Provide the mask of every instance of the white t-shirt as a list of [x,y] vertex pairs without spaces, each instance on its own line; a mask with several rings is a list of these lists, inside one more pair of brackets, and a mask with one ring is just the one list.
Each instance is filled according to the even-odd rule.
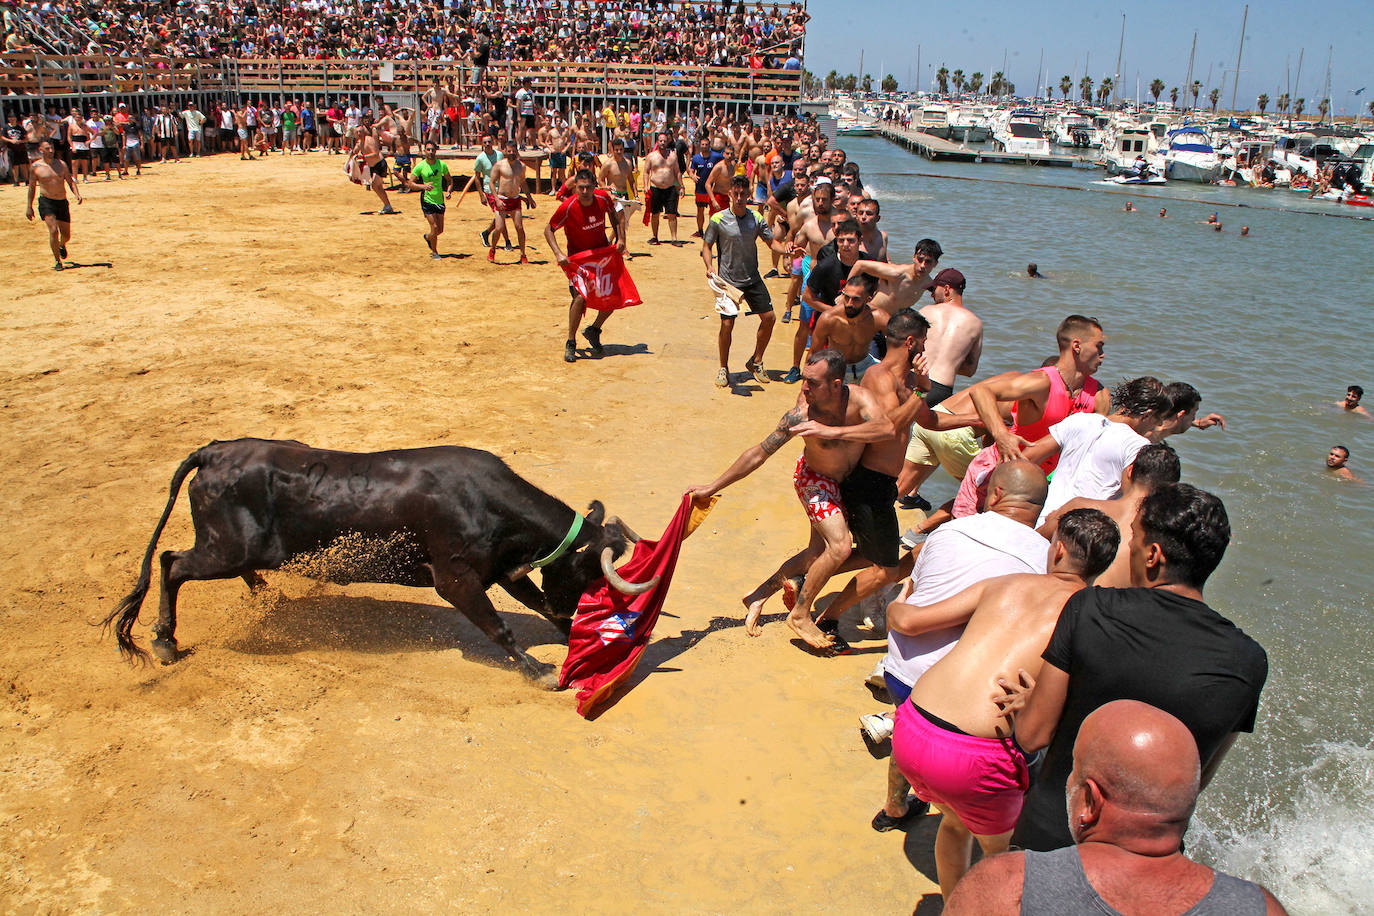
[[198,109],[194,110],[187,109],[180,114],[185,121],[190,134],[199,134],[206,119],[206,115]]
[[345,121],[347,129],[353,129],[360,126],[362,114],[361,110],[353,106],[349,106],[345,111]]
[[[1043,574],[1047,569],[1049,542],[1032,528],[993,512],[984,512],[951,521],[941,526],[927,538],[913,570],[913,590],[908,602],[919,606],[928,605],[952,596],[978,582],[998,576],[1021,573]],[[888,630],[888,652],[883,661],[884,671],[909,686],[951,650],[963,631],[963,625],[909,636]]]
[[104,142],[101,136],[100,131],[103,126],[103,122],[101,119],[93,118],[86,121],[85,124],[91,135],[90,147],[93,149],[104,149]]
[[1108,499],[1119,494],[1122,472],[1133,463],[1137,453],[1150,442],[1124,424],[1095,413],[1078,413],[1070,416],[1050,427],[1049,433],[1061,446],[1060,455],[1037,526],[1041,525],[1051,513],[1073,498]]

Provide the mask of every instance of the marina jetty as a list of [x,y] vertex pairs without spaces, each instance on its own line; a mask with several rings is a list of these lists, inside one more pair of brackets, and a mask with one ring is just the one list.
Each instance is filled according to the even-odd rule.
[[875,134],[933,161],[982,162],[1085,168],[1095,168],[1101,164],[1083,155],[1055,153],[1034,153],[972,148],[934,135],[892,124],[880,124],[875,127]]

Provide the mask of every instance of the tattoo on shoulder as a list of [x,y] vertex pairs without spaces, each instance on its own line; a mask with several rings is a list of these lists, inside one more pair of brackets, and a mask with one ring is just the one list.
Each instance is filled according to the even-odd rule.
[[792,436],[791,428],[806,420],[800,407],[794,408],[781,418],[775,430],[767,436],[760,446],[766,454],[772,455],[786,443]]

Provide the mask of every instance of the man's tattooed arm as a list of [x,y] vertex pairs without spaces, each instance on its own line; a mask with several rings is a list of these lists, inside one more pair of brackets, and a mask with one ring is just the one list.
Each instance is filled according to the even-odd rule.
[[769,434],[762,442],[760,446],[766,455],[773,455],[787,442],[793,437],[792,428],[805,420],[805,411],[800,407],[796,407],[783,416],[774,431]]

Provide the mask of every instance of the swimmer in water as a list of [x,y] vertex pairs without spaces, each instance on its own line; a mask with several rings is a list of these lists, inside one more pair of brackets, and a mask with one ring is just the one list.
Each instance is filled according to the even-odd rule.
[[1219,222],[1214,222],[1213,225],[1214,231],[1219,233],[1223,231],[1223,224]]
[[1330,450],[1326,459],[1326,466],[1337,478],[1363,482],[1361,478],[1357,477],[1347,466],[1350,453],[1348,448],[1338,444]]
[[1240,234],[1243,238],[1249,235],[1249,226],[1243,226]]
[[1158,214],[1160,218],[1167,218],[1167,211],[1165,207],[1161,207]]
[[1207,224],[1218,224],[1218,217],[1216,212],[1211,213],[1207,220]]
[[1027,265],[1027,274],[1029,278],[1043,279],[1044,277],[1038,270],[1038,265],[1035,263],[1031,263]]
[[1371,418],[1370,412],[1360,404],[1364,391],[1360,385],[1350,385],[1347,389],[1345,398],[1335,403],[1347,412],[1360,415],[1367,419]]
[[1135,208],[1132,202],[1128,200],[1125,204],[1124,208],[1124,212],[1135,212]]

